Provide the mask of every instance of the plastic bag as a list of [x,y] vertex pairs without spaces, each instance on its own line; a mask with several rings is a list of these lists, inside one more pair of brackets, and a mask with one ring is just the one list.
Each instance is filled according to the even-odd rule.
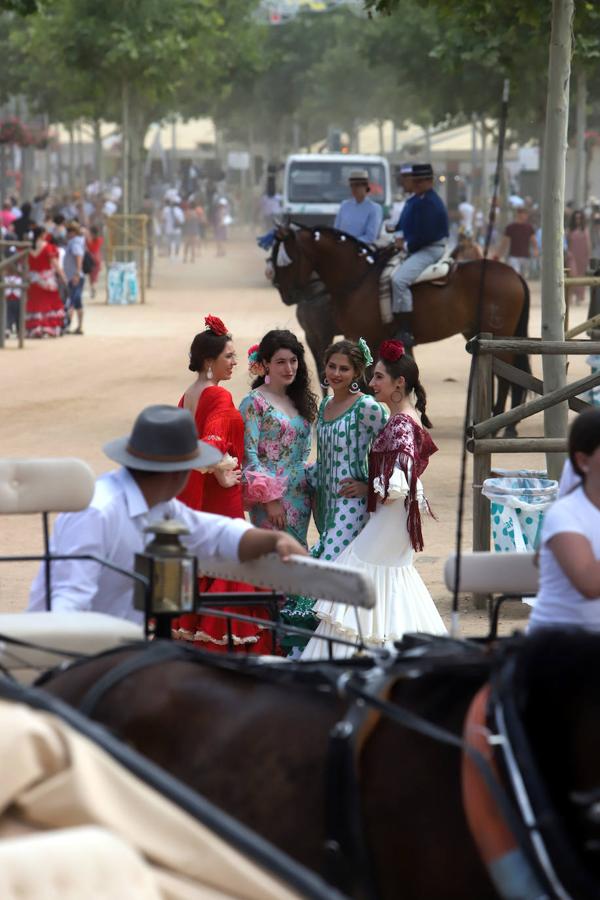
[[485,479],[481,493],[491,501],[491,524],[493,548],[498,552],[534,552],[538,548],[541,534],[544,512],[558,496],[558,482],[553,479],[523,476],[519,472],[519,476]]

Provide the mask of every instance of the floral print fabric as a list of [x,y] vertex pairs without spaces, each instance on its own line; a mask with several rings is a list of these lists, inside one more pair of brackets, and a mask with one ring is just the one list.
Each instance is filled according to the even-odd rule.
[[245,426],[245,448],[243,469],[246,503],[252,523],[257,527],[272,528],[263,504],[275,499],[281,499],[286,517],[286,530],[305,545],[311,509],[309,490],[305,473],[305,467],[311,444],[311,431],[309,423],[299,415],[291,418],[271,404],[259,390],[254,390],[240,403],[240,410]]

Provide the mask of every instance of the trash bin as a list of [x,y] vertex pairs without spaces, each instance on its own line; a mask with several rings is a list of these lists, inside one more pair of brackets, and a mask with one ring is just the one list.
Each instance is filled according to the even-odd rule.
[[[591,404],[600,406],[600,385],[599,385],[585,392],[581,399],[583,399]],[[591,355],[586,358],[586,364],[590,366],[591,370],[591,374],[597,374],[600,370],[600,355]]]
[[558,497],[558,482],[544,477],[538,477],[540,473],[522,470],[508,475],[485,479],[481,493],[491,501],[491,525],[493,549],[498,552],[533,552],[538,549],[545,509]]
[[137,267],[135,262],[111,262],[108,268],[108,304],[125,304],[136,303],[138,296],[138,284]]

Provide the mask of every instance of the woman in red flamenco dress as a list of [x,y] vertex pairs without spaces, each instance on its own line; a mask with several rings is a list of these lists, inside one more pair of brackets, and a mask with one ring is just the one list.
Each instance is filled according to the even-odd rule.
[[[229,392],[217,383],[231,379],[236,358],[231,336],[220,319],[208,315],[205,320],[207,329],[195,336],[190,349],[189,369],[197,373],[197,378],[179,401],[179,406],[188,409],[195,419],[199,439],[211,444],[224,454],[223,461],[211,472],[192,471],[186,486],[178,498],[192,508],[235,518],[244,518],[241,478],[241,464],[244,452],[244,422]],[[219,652],[229,651],[226,619],[203,614],[184,614],[172,622],[173,638],[192,641],[199,646]],[[243,607],[230,608],[231,613],[235,612],[258,619],[256,624],[230,619],[235,651],[257,653],[272,653],[271,632],[260,624],[260,620],[269,618],[267,610],[263,606]],[[244,583],[213,579],[200,576],[198,589],[202,592],[252,592],[256,589]]]
[[57,278],[66,281],[59,262],[58,249],[46,239],[44,229],[37,226],[33,231],[33,247],[28,256],[30,279],[28,290],[26,308],[26,337],[31,338],[57,337],[62,334],[64,327],[64,307],[58,291]]

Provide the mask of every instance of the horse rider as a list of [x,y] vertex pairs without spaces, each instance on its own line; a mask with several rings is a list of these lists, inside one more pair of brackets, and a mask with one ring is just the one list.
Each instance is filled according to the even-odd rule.
[[[135,553],[142,553],[150,537],[144,530],[150,523],[176,517],[190,532],[182,537],[182,543],[199,559],[213,556],[245,562],[274,551],[284,560],[292,554],[307,555],[296,539],[284,533],[252,527],[247,521],[193,510],[175,498],[183,490],[192,469],[210,467],[219,464],[221,454],[208,444],[198,440],[194,419],[188,410],[165,405],[155,405],[146,408],[138,415],[130,435],[113,440],[104,446],[104,453],[121,467],[99,477],[90,506],[79,512],[61,514],[57,517],[51,543],[51,553],[64,556],[93,555],[127,571],[133,569]],[[144,615],[133,607],[133,580],[93,560],[66,558],[52,562],[51,607],[53,611],[96,611],[141,623]],[[28,611],[46,610],[45,567],[43,563],[30,591]]]
[[412,320],[413,300],[410,286],[426,268],[439,260],[444,254],[449,231],[448,213],[442,200],[433,188],[433,170],[431,164],[412,164],[412,172],[410,176],[410,188],[413,194],[406,202],[396,228],[396,244],[399,249],[405,248],[409,254],[392,274],[393,296],[393,312],[400,315],[400,332],[398,336],[408,348],[413,345],[414,339],[412,332]]
[[368,170],[358,169],[350,172],[348,179],[352,197],[342,202],[335,220],[334,227],[338,230],[345,232],[366,244],[372,244],[379,237],[382,221],[383,212],[381,206],[368,198],[367,195],[370,191]]

